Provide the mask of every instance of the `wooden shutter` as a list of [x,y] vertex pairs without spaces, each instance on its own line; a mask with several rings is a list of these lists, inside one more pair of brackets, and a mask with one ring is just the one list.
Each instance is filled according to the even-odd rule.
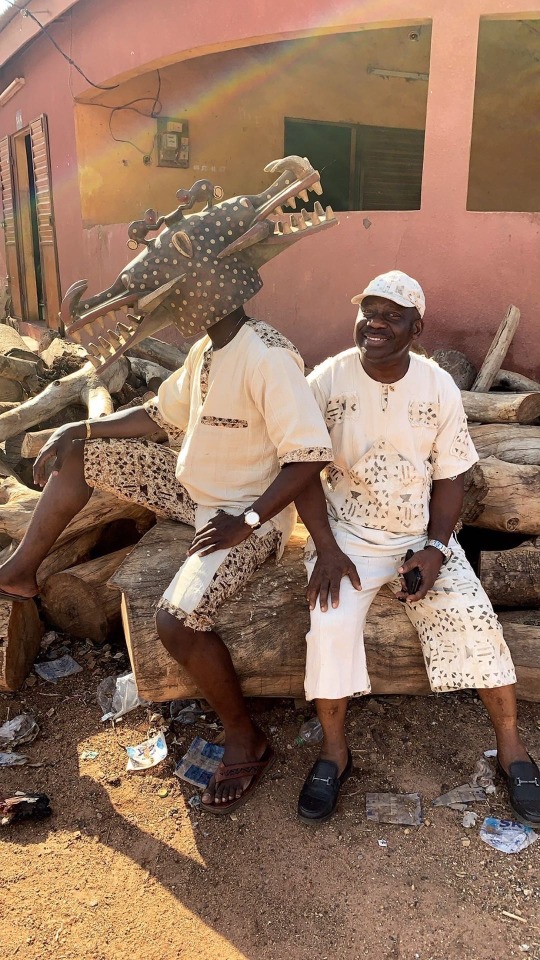
[[6,267],[12,304],[11,312],[18,319],[22,319],[22,311],[21,290],[17,252],[14,203],[13,158],[10,138],[6,136],[0,140],[0,187],[2,203]]
[[360,208],[368,210],[403,210],[420,209],[424,142],[424,131],[394,128],[358,126],[358,146],[361,184],[360,197]]
[[31,144],[35,183],[39,246],[41,262],[43,290],[47,324],[49,328],[59,329],[60,289],[56,245],[50,165],[47,120],[46,116],[42,115],[30,124]]

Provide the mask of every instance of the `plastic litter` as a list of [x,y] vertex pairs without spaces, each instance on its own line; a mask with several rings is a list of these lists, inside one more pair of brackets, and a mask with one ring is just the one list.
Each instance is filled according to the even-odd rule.
[[432,801],[432,805],[437,806],[445,806],[458,811],[464,811],[468,804],[486,799],[485,791],[482,787],[465,784],[451,790],[448,792],[436,798]]
[[388,847],[388,841],[384,839],[378,839],[378,843],[379,847],[386,848]]
[[4,752],[0,752],[0,767],[7,767],[25,765],[28,761],[28,757],[17,753],[9,752],[11,753]]
[[41,678],[49,682],[55,683],[61,679],[81,672],[83,668],[68,654],[57,659],[44,662],[39,662],[34,664],[34,670]]
[[87,749],[82,751],[81,754],[80,759],[83,761],[96,759],[99,755],[99,751]]
[[422,825],[423,820],[420,794],[366,793],[366,809],[367,819],[381,823],[414,826]]
[[207,787],[224,754],[224,747],[210,743],[200,737],[195,737],[185,754],[176,766],[175,775],[189,783],[195,786],[203,788]]
[[22,744],[32,742],[37,736],[39,732],[39,727],[32,714],[21,714],[4,723],[0,728],[0,748],[12,748]]
[[202,708],[198,702],[194,700],[180,700],[171,700],[170,707],[170,714],[171,720],[180,725],[190,725],[196,722],[197,719],[205,717],[208,711]]
[[481,826],[479,835],[483,841],[498,851],[510,854],[517,853],[525,849],[537,840],[538,836],[532,828],[510,820],[503,820],[493,817],[486,817]]
[[201,804],[201,798],[199,794],[191,796],[188,800],[188,804],[191,808],[195,809],[200,808]]
[[304,743],[317,743],[322,741],[323,737],[323,731],[319,720],[316,716],[305,722],[301,725],[296,742],[300,745]]
[[167,756],[168,751],[166,742],[163,733],[158,733],[155,737],[150,738],[138,745],[133,747],[126,747],[126,751],[128,756],[127,771],[133,771],[147,769],[155,766]]
[[488,759],[497,757],[497,749],[491,749],[484,751],[483,756]]
[[475,826],[478,819],[478,814],[473,811],[466,811],[463,816],[462,821],[462,826],[468,829]]
[[484,756],[477,761],[470,782],[472,787],[477,786],[483,787],[487,794],[492,794],[497,791],[494,784],[495,770],[489,759]]
[[42,820],[51,815],[52,811],[49,806],[50,802],[49,797],[43,793],[27,793],[22,791],[18,791],[9,797],[0,796],[0,826],[7,826],[14,822],[24,819],[30,818]]
[[111,719],[115,720],[140,706],[144,706],[148,703],[139,697],[133,673],[132,672],[116,677],[111,676],[104,679],[98,686],[96,693],[97,702],[103,711],[102,722]]

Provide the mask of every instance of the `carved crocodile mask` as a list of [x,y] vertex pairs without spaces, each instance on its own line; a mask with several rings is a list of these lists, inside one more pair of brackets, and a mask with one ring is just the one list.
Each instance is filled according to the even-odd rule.
[[[214,323],[251,299],[261,287],[260,267],[295,242],[338,223],[330,206],[325,209],[316,200],[313,212],[283,213],[283,205],[295,208],[297,198],[308,201],[308,191],[322,194],[319,174],[305,158],[290,156],[268,164],[264,171],[280,175],[264,193],[223,200],[223,190],[207,180],[199,180],[188,190],[178,190],[179,207],[170,214],[158,218],[154,210],[147,210],[144,220],[132,222],[128,230],[128,247],[143,245],[143,250],[123,270],[111,287],[90,298],[84,297],[88,281],[78,281],[69,288],[62,303],[61,315],[68,337],[97,321],[105,322],[107,336],[96,336],[88,348],[91,360],[98,369],[106,368],[131,346],[173,323],[185,338],[200,336]],[[116,324],[119,312],[127,312],[127,322],[119,322],[114,329],[108,329],[109,317]],[[200,212],[187,212],[200,201],[206,204]],[[158,235],[148,241],[147,233],[159,231]]]

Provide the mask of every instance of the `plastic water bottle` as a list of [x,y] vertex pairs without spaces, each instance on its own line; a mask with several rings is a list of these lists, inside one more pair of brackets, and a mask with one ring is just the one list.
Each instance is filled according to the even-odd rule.
[[299,731],[298,740],[304,743],[316,743],[322,741],[323,737],[323,731],[318,717],[313,717],[302,724]]

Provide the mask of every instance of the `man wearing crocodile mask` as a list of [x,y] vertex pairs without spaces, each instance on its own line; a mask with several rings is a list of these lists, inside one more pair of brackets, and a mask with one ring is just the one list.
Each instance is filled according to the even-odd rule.
[[[274,754],[262,731],[250,719],[228,650],[213,628],[216,612],[273,552],[280,555],[295,524],[294,498],[332,457],[330,439],[321,414],[305,380],[302,361],[294,345],[268,325],[246,317],[243,305],[262,285],[258,267],[293,242],[336,222],[330,207],[324,213],[317,201],[312,214],[285,215],[281,206],[320,188],[319,176],[306,160],[291,156],[266,168],[280,176],[264,194],[213,203],[221,190],[202,180],[188,191],[179,191],[180,206],[171,214],[158,220],[152,211],[129,228],[130,243],[146,247],[107,291],[83,301],[86,281],[75,284],[66,295],[62,311],[70,334],[127,306],[133,313],[129,323],[108,331],[90,347],[97,368],[109,365],[131,344],[173,322],[187,335],[206,334],[193,345],[183,367],[161,384],[158,397],[142,406],[58,429],[43,448],[35,464],[35,481],[44,486],[47,465],[52,463],[52,472],[22,543],[0,570],[0,597],[18,601],[37,594],[36,570],[65,526],[87,502],[94,487],[141,504],[166,517],[193,524],[196,532],[187,558],[159,602],[156,623],[161,642],[190,675],[225,727],[224,759],[202,799],[203,808],[214,813],[228,813],[246,799],[272,763]],[[171,447],[149,441],[157,426],[166,431]],[[201,213],[186,213],[201,199],[207,202]],[[148,231],[163,229],[152,241],[145,240]]]

